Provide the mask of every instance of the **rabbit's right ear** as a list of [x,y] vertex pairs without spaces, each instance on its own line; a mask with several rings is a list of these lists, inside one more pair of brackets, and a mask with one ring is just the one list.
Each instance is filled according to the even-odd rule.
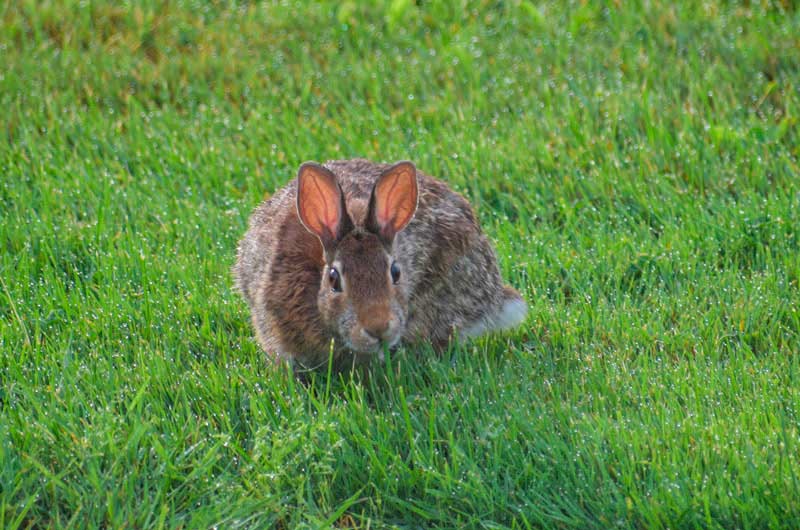
[[333,173],[322,165],[312,162],[303,163],[298,171],[297,200],[297,213],[303,225],[320,239],[325,250],[330,251],[336,244],[353,226],[346,210],[344,195]]
[[411,162],[403,161],[395,164],[383,172],[374,185],[369,204],[366,224],[367,228],[378,235],[386,245],[390,246],[396,234],[402,230],[411,220],[416,212],[418,200],[418,187],[415,167]]

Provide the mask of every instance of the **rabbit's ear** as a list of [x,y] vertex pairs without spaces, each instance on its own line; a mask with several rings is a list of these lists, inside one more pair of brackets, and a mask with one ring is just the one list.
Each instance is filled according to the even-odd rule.
[[380,236],[385,244],[391,244],[396,234],[402,230],[411,220],[416,212],[418,197],[418,189],[415,166],[411,162],[403,161],[392,166],[381,174],[373,188],[368,209],[367,222],[367,228]]
[[302,223],[309,231],[318,236],[325,250],[330,250],[353,226],[346,210],[344,195],[333,173],[321,165],[311,162],[307,162],[300,166],[298,174],[297,197],[297,213]]

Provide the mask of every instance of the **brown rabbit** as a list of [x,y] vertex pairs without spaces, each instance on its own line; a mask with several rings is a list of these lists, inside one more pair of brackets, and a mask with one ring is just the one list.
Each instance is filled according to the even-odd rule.
[[325,365],[332,346],[337,367],[383,357],[383,348],[428,341],[438,348],[446,346],[454,331],[461,336],[475,336],[493,330],[516,326],[525,318],[527,306],[516,290],[502,284],[494,251],[479,226],[467,201],[440,181],[417,171],[413,163],[381,164],[359,159],[328,162],[324,165],[309,162],[302,165],[296,178],[259,206],[251,217],[249,229],[240,243],[234,273],[237,284],[249,304],[258,341],[266,352],[308,368]]

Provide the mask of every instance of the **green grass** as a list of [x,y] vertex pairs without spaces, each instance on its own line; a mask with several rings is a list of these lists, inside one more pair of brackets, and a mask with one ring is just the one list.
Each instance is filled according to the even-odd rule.
[[[531,528],[755,528],[800,526],[800,234],[800,13],[793,2],[538,4],[521,1],[459,3],[394,1],[388,3],[254,4],[181,3],[9,2],[0,6],[0,459],[0,528],[292,528],[301,526]],[[300,162],[359,156],[388,161],[408,158],[468,196],[498,250],[504,276],[524,294],[531,308],[527,324],[513,333],[459,345],[443,356],[403,350],[367,381],[329,380],[323,373],[306,387],[272,368],[253,340],[246,305],[233,289],[229,270],[250,212],[263,197],[292,178]]]

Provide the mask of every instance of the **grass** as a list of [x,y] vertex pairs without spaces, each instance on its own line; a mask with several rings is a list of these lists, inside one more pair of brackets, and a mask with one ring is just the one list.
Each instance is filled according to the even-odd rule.
[[[800,313],[800,162],[800,13],[793,2],[619,3],[444,2],[227,4],[196,2],[88,3],[13,1],[0,6],[0,421],[0,526],[7,528],[471,527],[476,528],[787,528],[800,526]],[[292,177],[300,162],[356,156],[385,160],[410,159],[467,195],[496,246],[504,275],[529,300],[530,317],[518,331],[457,345],[445,356],[403,350],[367,381],[318,377],[305,387],[271,366],[253,339],[245,304],[233,290],[229,269],[252,207]]]

